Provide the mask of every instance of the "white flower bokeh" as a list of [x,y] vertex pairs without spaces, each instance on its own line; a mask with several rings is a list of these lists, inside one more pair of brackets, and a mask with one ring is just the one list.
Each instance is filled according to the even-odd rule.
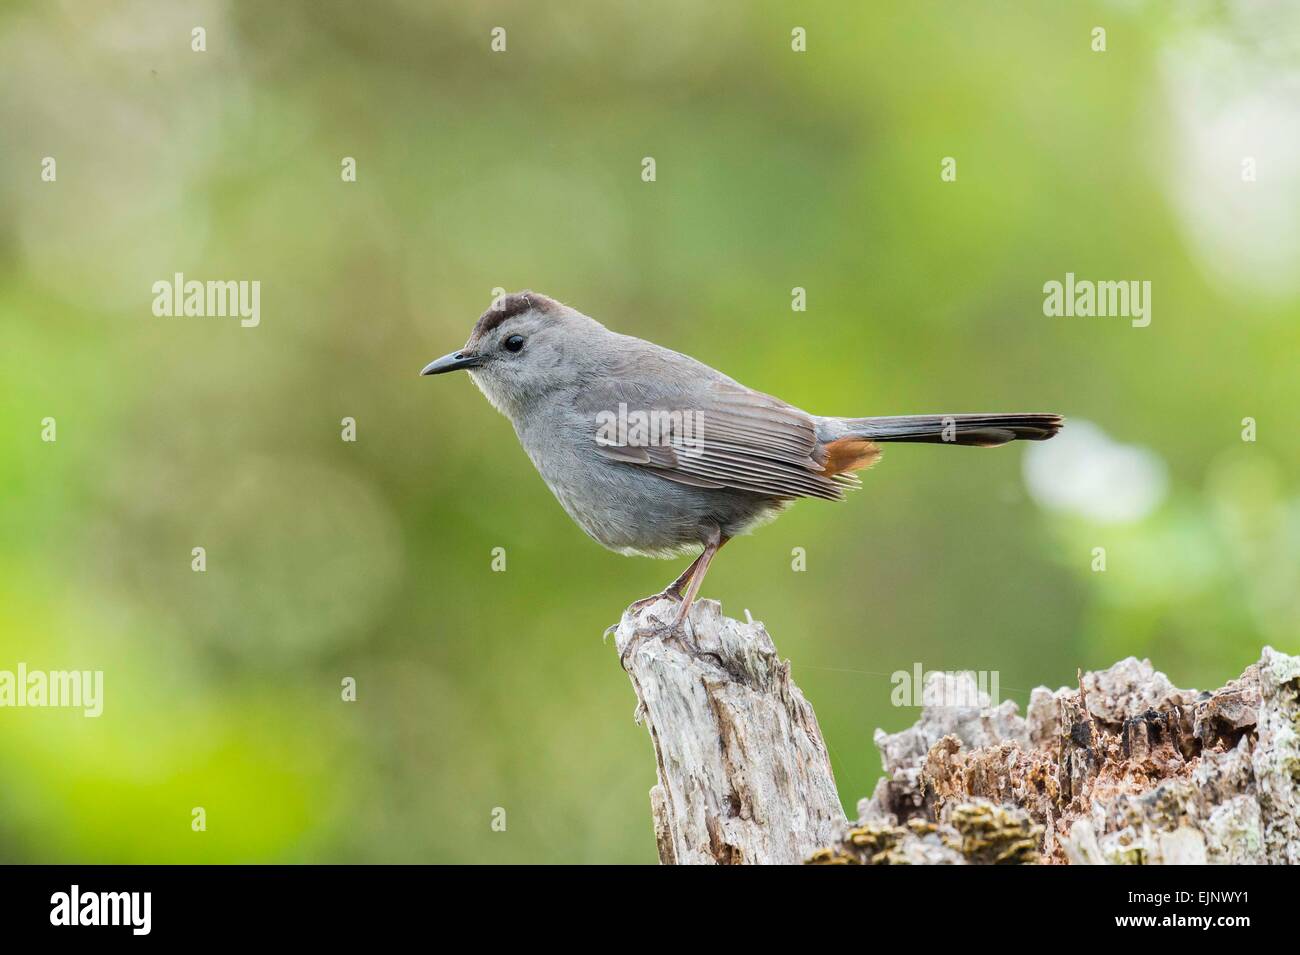
[[1098,426],[1085,420],[1071,419],[1053,441],[1030,444],[1023,459],[1024,480],[1031,496],[1040,506],[1106,524],[1137,522],[1151,514],[1165,498],[1169,486],[1165,463],[1155,452],[1143,447],[1119,443],[1111,438]]

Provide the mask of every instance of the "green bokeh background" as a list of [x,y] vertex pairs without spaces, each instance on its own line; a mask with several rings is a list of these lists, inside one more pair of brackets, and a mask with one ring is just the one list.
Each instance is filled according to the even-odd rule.
[[[881,773],[871,731],[907,727],[918,712],[890,706],[890,672],[912,668],[996,670],[1010,699],[1129,654],[1148,656],[1180,686],[1217,686],[1257,658],[1262,643],[1300,651],[1298,172],[1296,11],[1283,3],[500,3],[16,3],[0,7],[0,668],[103,669],[105,712],[0,709],[0,861],[651,862],[655,857],[647,797],[655,763],[627,681],[601,633],[631,600],[661,588],[681,566],[605,553],[567,520],[498,416],[465,378],[419,379],[423,363],[460,345],[496,287],[541,289],[619,329],[679,349],[817,413],[854,415],[1024,409],[1058,411],[1159,456],[1169,476],[1161,506],[1138,521],[1107,523],[1037,505],[1022,480],[1023,451],[893,447],[847,504],[800,503],[775,524],[728,548],[709,575],[704,594],[765,621],[818,714],[848,809]],[[1065,276],[1152,281],[1153,323],[1044,317],[1042,284]],[[173,275],[262,282],[261,322],[152,316],[152,283]],[[507,28],[507,53],[489,52],[492,27]],[[192,547],[207,548],[207,573],[190,571]],[[808,52],[791,52],[792,27],[807,28]],[[357,158],[358,182],[341,182],[343,156]],[[1243,156],[1256,157],[1259,181],[1241,182]],[[942,157],[957,158],[957,182],[940,181]],[[808,311],[791,312],[792,287],[807,288]],[[339,440],[343,416],[357,419],[358,441]],[[358,702],[341,702],[340,680],[356,678]],[[1089,49],[1095,25],[1107,27],[1107,52]],[[207,29],[207,52],[190,50],[192,27]],[[190,831],[193,806],[206,808],[207,832]],[[641,181],[642,157],[656,158],[657,182]],[[57,182],[40,180],[44,156],[56,157]],[[57,419],[57,443],[40,440],[44,417]],[[1107,547],[1107,572],[1090,569],[1095,546]],[[1246,416],[1258,420],[1258,441],[1240,440]],[[806,548],[807,572],[791,571],[794,547]]]

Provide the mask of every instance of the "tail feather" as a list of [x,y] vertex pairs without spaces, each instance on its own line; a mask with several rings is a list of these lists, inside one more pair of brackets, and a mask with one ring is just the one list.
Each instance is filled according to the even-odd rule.
[[906,442],[950,444],[985,447],[994,447],[1016,440],[1045,440],[1055,436],[1064,422],[1060,415],[1048,413],[988,413],[981,414],[920,415],[842,419],[846,434],[876,442]]

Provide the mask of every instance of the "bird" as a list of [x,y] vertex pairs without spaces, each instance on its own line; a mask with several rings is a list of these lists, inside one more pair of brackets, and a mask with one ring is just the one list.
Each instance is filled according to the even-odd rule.
[[571,519],[596,542],[620,554],[668,558],[699,554],[664,590],[631,605],[636,609],[666,598],[680,604],[668,632],[680,636],[712,561],[726,543],[771,521],[797,499],[838,500],[861,483],[856,473],[878,462],[882,444],[897,442],[994,447],[1018,440],[1045,441],[1059,432],[1064,418],[1054,413],[924,414],[876,417],[819,416],[746,386],[695,358],[639,338],[619,333],[550,296],[527,290],[499,296],[477,320],[464,347],[424,365],[422,377],[464,369],[492,406],[509,419],[527,456]]

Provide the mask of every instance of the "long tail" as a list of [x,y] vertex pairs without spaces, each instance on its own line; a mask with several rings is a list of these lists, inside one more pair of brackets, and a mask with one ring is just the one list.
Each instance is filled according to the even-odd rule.
[[877,442],[907,442],[949,444],[985,447],[995,447],[1016,440],[1045,440],[1054,436],[1061,428],[1063,419],[1060,415],[1048,413],[988,413],[981,414],[921,415],[840,419],[846,429],[845,435]]

